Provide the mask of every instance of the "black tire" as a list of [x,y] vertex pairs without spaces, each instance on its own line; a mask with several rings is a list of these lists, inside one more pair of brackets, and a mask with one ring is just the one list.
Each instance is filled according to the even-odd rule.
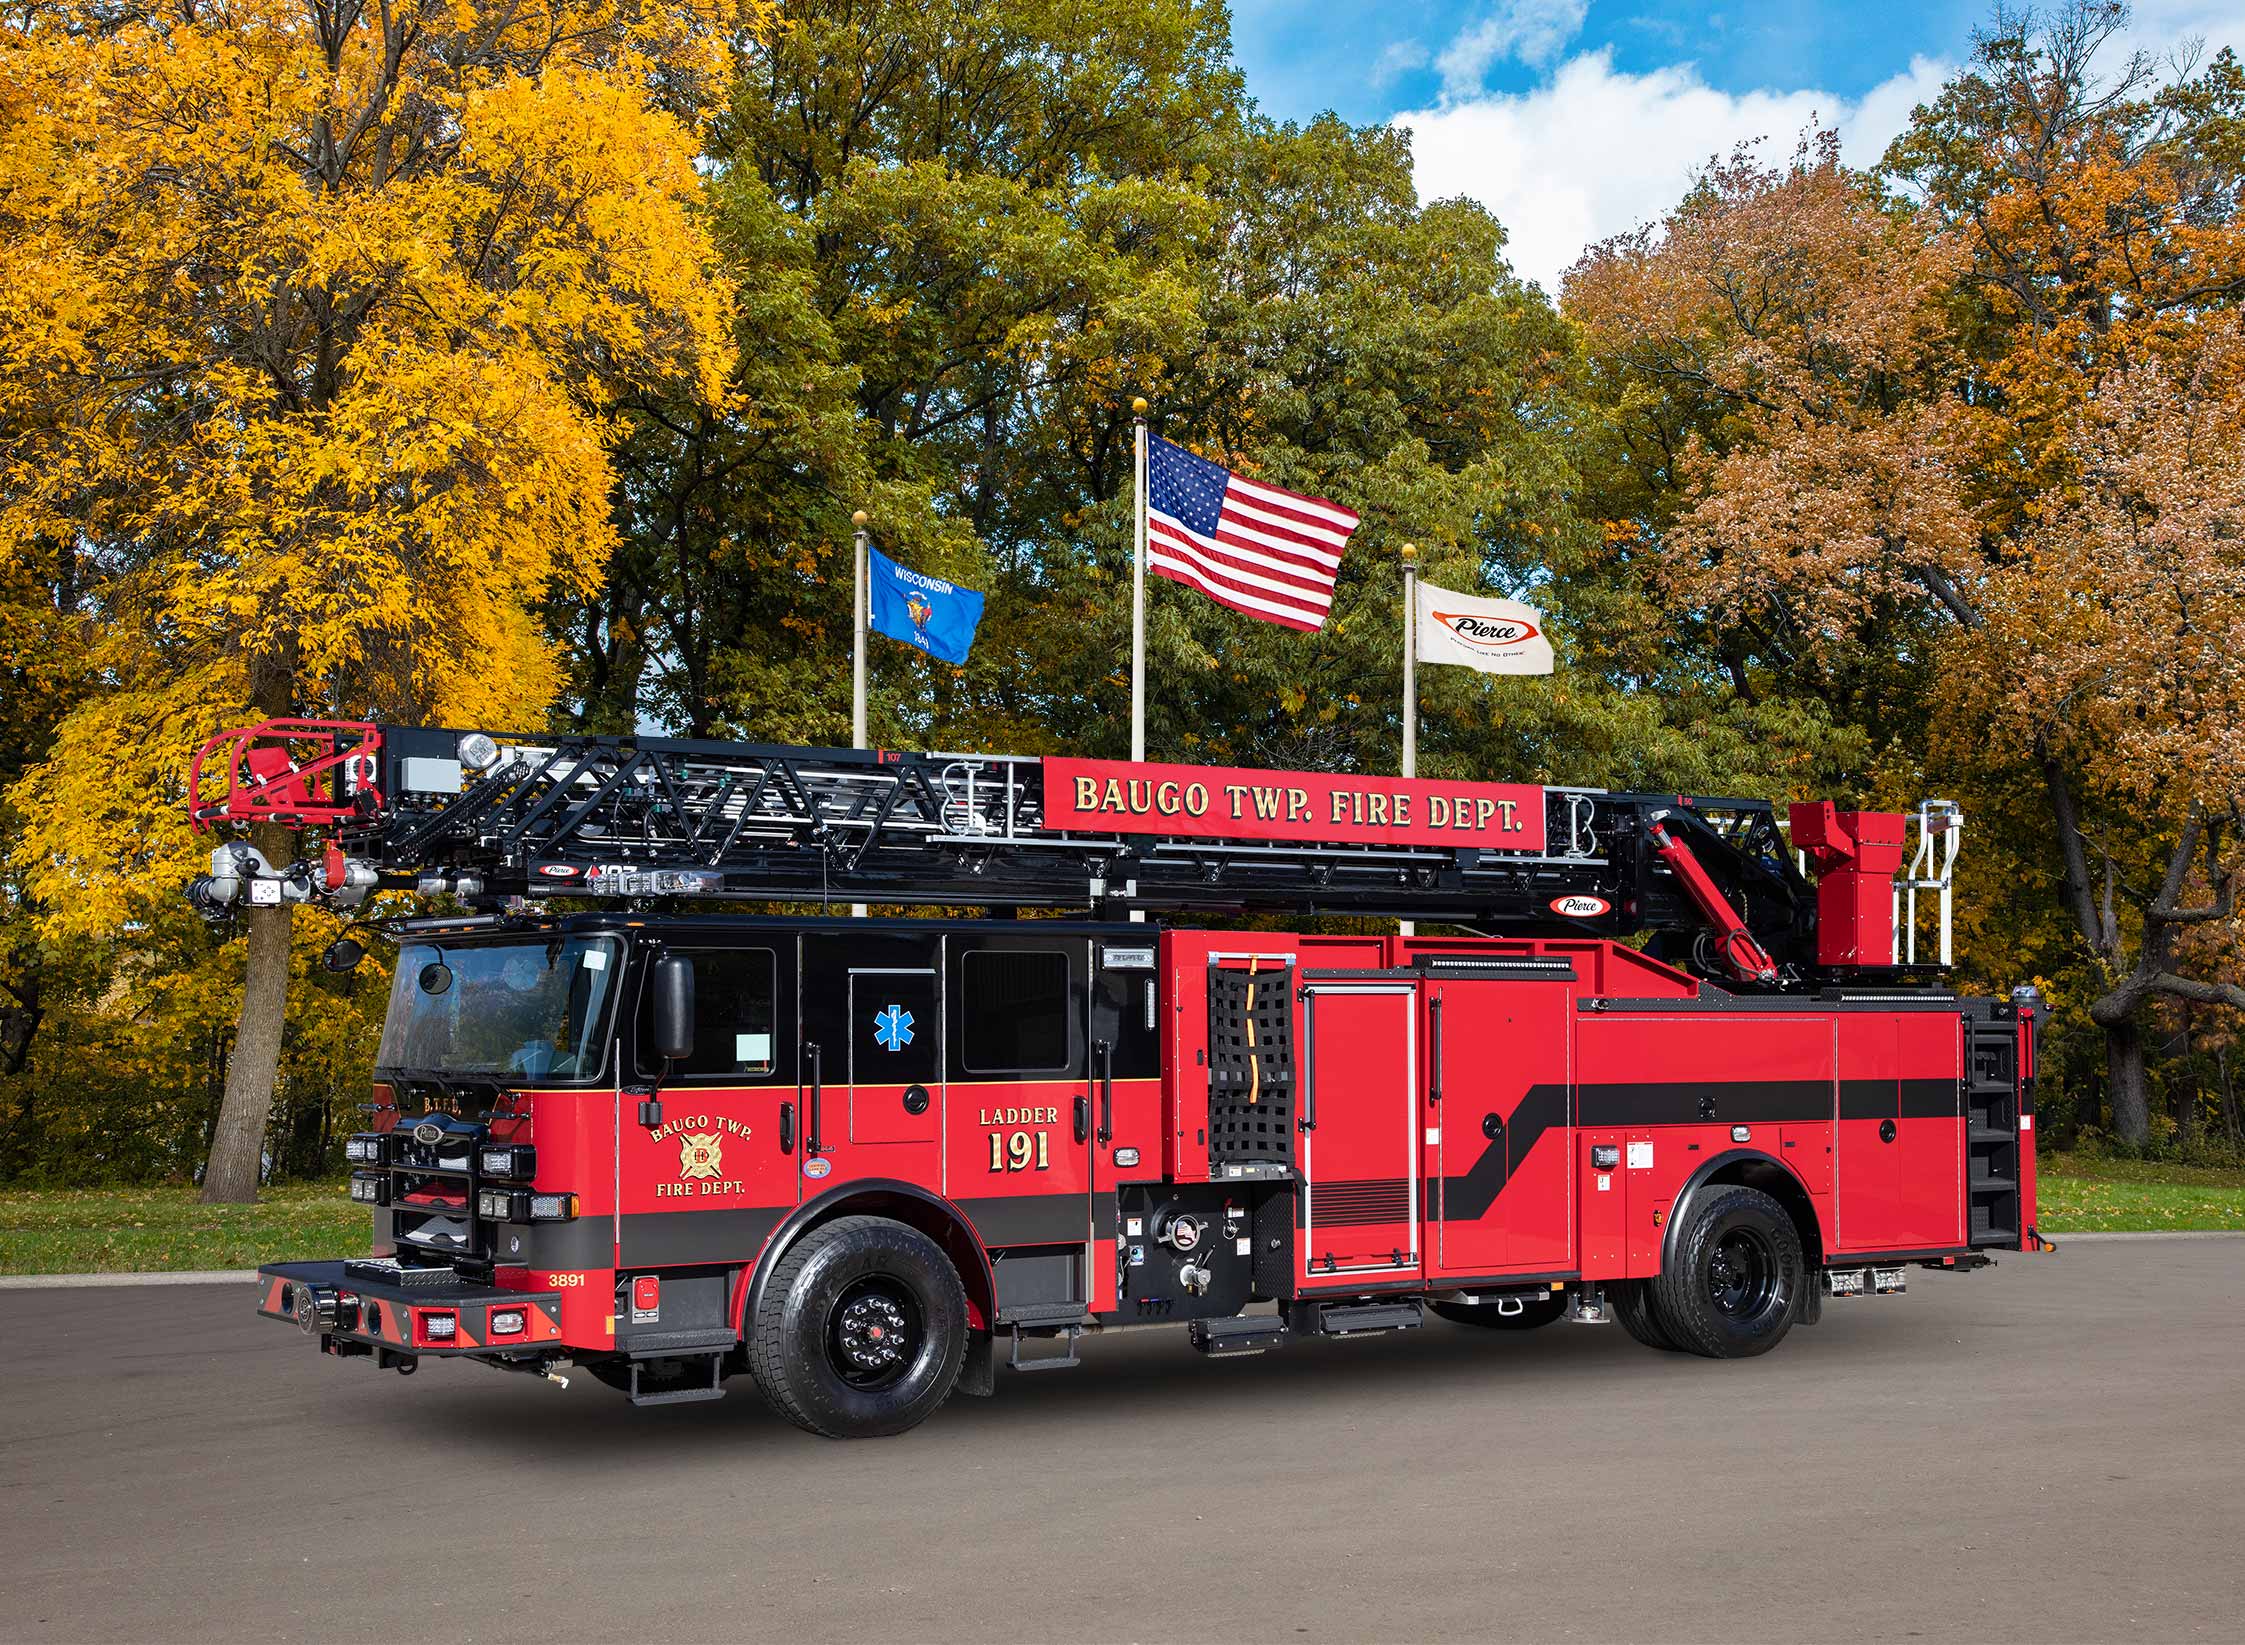
[[1439,1317],[1456,1324],[1512,1331],[1535,1329],[1556,1322],[1565,1312],[1564,1293],[1551,1292],[1541,1299],[1521,1299],[1524,1305],[1519,1312],[1502,1314],[1496,1301],[1473,1304],[1433,1300],[1427,1306]]
[[788,1249],[770,1275],[748,1334],[748,1360],[755,1382],[776,1411],[798,1426],[826,1437],[851,1438],[897,1434],[918,1425],[948,1397],[960,1373],[968,1335],[964,1292],[956,1271],[940,1247],[919,1230],[884,1218],[854,1215],[818,1226]]
[[1654,1308],[1650,1282],[1638,1280],[1608,1282],[1603,1290],[1617,1319],[1632,1338],[1647,1347],[1668,1352],[1682,1351],[1662,1325]]
[[1784,1209],[1771,1197],[1751,1188],[1735,1186],[1705,1189],[1691,1201],[1684,1226],[1677,1230],[1671,1261],[1651,1284],[1651,1305],[1659,1326],[1682,1350],[1713,1358],[1743,1358],[1766,1352],[1785,1336],[1798,1314],[1808,1276],[1798,1233]]

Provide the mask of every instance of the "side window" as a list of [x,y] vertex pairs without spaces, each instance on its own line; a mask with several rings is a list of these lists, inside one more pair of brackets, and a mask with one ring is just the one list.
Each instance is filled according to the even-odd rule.
[[[775,953],[768,949],[686,951],[695,972],[694,1050],[692,1057],[672,1068],[673,1078],[761,1078],[774,1070],[777,994]],[[639,1069],[650,1077],[658,1071],[646,1048],[651,1038],[652,996],[642,989],[639,1014]]]
[[963,955],[960,1021],[961,1031],[960,1066],[969,1074],[1067,1073],[1075,1063],[1071,1033],[1070,964],[1068,953],[1054,950],[972,950]]

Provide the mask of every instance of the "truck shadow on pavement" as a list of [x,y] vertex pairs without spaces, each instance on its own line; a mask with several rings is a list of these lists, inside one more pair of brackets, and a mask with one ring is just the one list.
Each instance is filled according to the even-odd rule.
[[[1001,1366],[994,1398],[955,1396],[920,1429],[885,1445],[949,1437],[1030,1449],[1078,1435],[1085,1420],[1165,1420],[1187,1399],[1203,1412],[1228,1401],[1260,1422],[1292,1406],[1318,1406],[1327,1420],[1360,1403],[1367,1415],[1404,1397],[1454,1398],[1501,1393],[1509,1402],[1530,1400],[1595,1384],[1620,1408],[1705,1390],[1716,1378],[1726,1393],[1742,1394],[1771,1377],[1802,1378],[1802,1359],[1924,1358],[1930,1338],[1947,1333],[1929,1314],[1913,1325],[1899,1310],[1879,1322],[1832,1321],[1796,1333],[1767,1359],[1726,1363],[1644,1349],[1616,1329],[1557,1325],[1519,1336],[1433,1321],[1421,1329],[1362,1339],[1301,1341],[1253,1358],[1209,1360],[1194,1352],[1180,1330],[1086,1337],[1078,1367],[1024,1375]],[[418,1431],[464,1449],[484,1448],[515,1463],[544,1453],[582,1462],[609,1450],[638,1459],[705,1457],[712,1445],[753,1444],[775,1453],[828,1443],[794,1428],[770,1410],[747,1376],[730,1378],[723,1401],[641,1409],[579,1373],[559,1398],[523,1379],[493,1378],[472,1367],[439,1367],[436,1387],[426,1369],[414,1381],[413,1422]],[[359,1421],[381,1420],[362,1408]]]

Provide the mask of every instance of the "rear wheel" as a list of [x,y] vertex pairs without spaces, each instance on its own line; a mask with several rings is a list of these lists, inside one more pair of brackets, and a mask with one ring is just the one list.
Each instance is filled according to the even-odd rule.
[[1608,1282],[1604,1292],[1614,1308],[1615,1316],[1630,1336],[1645,1346],[1664,1351],[1680,1351],[1678,1345],[1661,1324],[1654,1308],[1650,1282],[1639,1280]]
[[1707,1357],[1736,1358],[1765,1353],[1787,1334],[1799,1310],[1807,1273],[1798,1234],[1784,1208],[1767,1195],[1745,1186],[1708,1189],[1694,1200],[1677,1235],[1670,1262],[1650,1287],[1656,1322],[1678,1347]]
[[814,1229],[787,1251],[769,1277],[748,1337],[748,1358],[755,1381],[775,1410],[802,1428],[830,1437],[869,1437],[903,1432],[925,1419],[948,1396],[959,1375],[967,1338],[965,1295],[956,1272],[940,1247],[918,1230],[885,1218],[844,1217]]
[[1529,1330],[1550,1324],[1562,1317],[1565,1310],[1563,1293],[1547,1292],[1540,1296],[1511,1299],[1496,1299],[1472,1304],[1442,1301],[1429,1302],[1429,1308],[1438,1316],[1453,1323],[1503,1330]]

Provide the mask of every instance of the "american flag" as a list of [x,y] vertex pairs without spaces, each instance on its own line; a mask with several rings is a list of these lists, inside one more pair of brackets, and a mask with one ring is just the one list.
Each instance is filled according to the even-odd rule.
[[1324,499],[1297,494],[1248,480],[1157,436],[1150,440],[1148,498],[1148,567],[1156,574],[1192,586],[1224,606],[1301,631],[1319,631],[1329,610],[1342,552],[1360,517]]

